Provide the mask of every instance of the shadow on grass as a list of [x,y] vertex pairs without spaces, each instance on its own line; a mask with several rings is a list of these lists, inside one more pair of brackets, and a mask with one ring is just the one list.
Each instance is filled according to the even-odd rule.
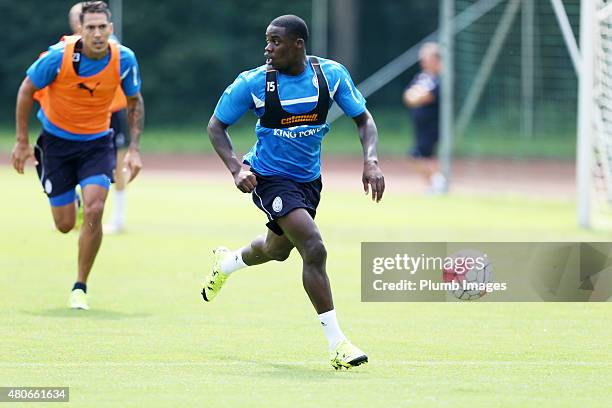
[[63,307],[64,308],[57,308],[35,311],[19,311],[21,313],[33,316],[45,317],[66,318],[99,319],[97,320],[117,320],[137,318],[147,318],[152,315],[148,313],[127,313],[115,311],[98,309],[88,310],[89,311],[71,309]]
[[329,365],[322,363],[320,367],[316,368],[302,365],[297,365],[282,363],[262,363],[274,369],[261,374],[274,378],[293,379],[302,381],[307,380],[315,381],[318,380],[327,382],[331,379],[352,380],[361,378],[365,379],[364,375],[366,374],[364,367],[359,367],[348,370],[344,369],[340,370],[335,370]]
[[[307,381],[314,382],[327,382],[331,379],[349,380],[362,379],[366,379],[365,375],[367,374],[363,367],[359,367],[348,370],[334,370],[326,361],[322,360],[321,364],[301,363],[301,361],[276,363],[272,361],[266,360],[243,359],[226,357],[217,361],[227,361],[229,368],[243,362],[243,367],[235,372],[236,376],[244,376],[244,369],[248,368],[256,373],[255,375],[259,377],[277,378],[285,380]],[[232,375],[234,374],[234,370],[230,370],[227,374]]]

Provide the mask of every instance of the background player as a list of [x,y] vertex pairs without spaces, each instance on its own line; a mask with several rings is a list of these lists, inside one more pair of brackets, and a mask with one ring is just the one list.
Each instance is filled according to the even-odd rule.
[[[133,139],[124,163],[131,171],[130,180],[137,176],[142,166],[139,151],[139,138],[144,124],[144,106],[140,91],[140,81],[135,55],[129,48],[108,41],[113,29],[108,8],[105,2],[97,1],[84,3],[80,19],[82,37],[72,36],[50,47],[47,53],[31,65],[19,89],[16,110],[16,140],[11,159],[14,168],[22,175],[26,160],[34,158],[34,150],[28,141],[28,120],[36,91],[46,87],[38,114],[43,130],[36,144],[36,163],[39,176],[50,203],[53,217],[58,230],[66,234],[75,225],[75,185],[81,185],[84,204],[84,223],[79,240],[77,280],[71,293],[69,304],[71,308],[88,309],[86,283],[102,240],[101,220],[115,162],[109,127],[109,108],[117,88],[122,87],[128,97],[130,129]],[[129,72],[122,80],[120,72]]]
[[[123,232],[125,225],[125,218],[127,199],[126,189],[127,181],[127,170],[124,166],[125,156],[131,139],[128,125],[127,112],[127,99],[122,89],[118,87],[110,107],[111,119],[110,126],[113,131],[112,135],[116,158],[116,165],[114,175],[114,182],[115,190],[112,216],[111,221],[103,226],[104,233],[109,234],[115,234]],[[78,2],[71,7],[68,14],[68,20],[72,35],[80,35],[81,27],[80,16],[84,2]],[[77,192],[77,221],[75,225],[75,229],[79,228],[82,221],[82,210],[80,206],[80,198]],[[45,92],[46,92],[46,87],[35,92],[34,99],[40,103]],[[111,34],[109,41],[119,42],[115,36]],[[41,57],[46,54],[46,51],[41,54]],[[63,36],[60,41],[64,40]]]

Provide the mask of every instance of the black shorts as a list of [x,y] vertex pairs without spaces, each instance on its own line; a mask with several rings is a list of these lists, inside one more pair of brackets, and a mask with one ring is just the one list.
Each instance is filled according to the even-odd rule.
[[131,141],[129,129],[127,113],[127,109],[122,109],[112,113],[111,118],[110,126],[114,133],[113,138],[114,147],[115,151],[129,147]]
[[104,185],[113,179],[113,171],[115,167],[115,157],[111,137],[105,136],[89,141],[73,141],[54,136],[43,130],[38,139],[35,146],[35,156],[38,162],[36,169],[44,190],[53,205],[64,205],[54,203],[53,197],[63,196],[74,189],[76,185],[86,180],[92,184]]
[[438,142],[439,137],[437,132],[425,133],[421,132],[416,135],[415,139],[415,143],[409,153],[413,158],[430,158],[436,156],[436,149]]
[[269,229],[278,235],[283,235],[283,232],[276,220],[294,210],[300,208],[305,208],[314,220],[316,214],[316,210],[319,204],[322,187],[321,177],[310,182],[302,183],[278,176],[262,176],[255,173],[257,180],[257,185],[252,194],[253,201],[257,207],[263,211],[267,216],[269,221],[266,225]]

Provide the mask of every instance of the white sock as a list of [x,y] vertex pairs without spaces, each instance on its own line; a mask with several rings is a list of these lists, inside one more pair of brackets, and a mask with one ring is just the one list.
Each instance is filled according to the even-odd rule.
[[329,344],[329,350],[333,350],[340,342],[346,339],[346,338],[339,326],[337,320],[335,309],[329,311],[318,315],[320,321]]
[[431,177],[431,185],[433,188],[440,189],[444,189],[446,186],[446,179],[442,173],[440,172],[435,172]]
[[118,226],[123,226],[125,222],[126,202],[127,201],[126,190],[115,190],[114,195],[114,201],[112,223]]
[[228,275],[240,269],[247,267],[243,260],[242,255],[242,247],[241,249],[231,252],[230,256],[226,256],[221,263],[221,272],[222,272]]

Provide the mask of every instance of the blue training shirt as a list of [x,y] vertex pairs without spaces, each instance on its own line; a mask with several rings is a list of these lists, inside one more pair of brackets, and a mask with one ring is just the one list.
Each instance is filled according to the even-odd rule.
[[[258,119],[255,129],[257,142],[242,159],[256,172],[265,176],[273,175],[285,177],[300,182],[307,182],[317,179],[320,175],[320,155],[322,139],[330,129],[330,124],[316,125],[304,125],[281,129],[273,129],[262,127]],[[264,113],[265,99],[266,65],[248,71],[242,72],[231,85],[227,87],[217,104],[214,114],[221,122],[231,125],[238,121],[243,114],[252,109],[259,119]],[[278,91],[283,109],[292,114],[299,114],[308,112],[316,106],[318,98],[318,86],[313,66],[309,63],[304,72],[295,76],[278,73]],[[331,101],[335,101],[348,117],[356,117],[365,111],[366,101],[355,86],[346,68],[335,61],[317,57],[328,84]]]
[[[65,46],[65,42],[61,41],[49,47],[48,52],[35,61],[28,69],[26,74],[37,88],[42,89],[54,81],[61,67]],[[140,91],[141,83],[137,60],[133,51],[127,47],[119,44],[120,50],[120,63],[121,85],[126,97],[134,96]],[[109,131],[93,134],[77,134],[69,132],[57,126],[49,121],[41,107],[37,114],[44,130],[55,136],[69,140],[88,141],[107,135]],[[95,75],[104,69],[110,61],[110,52],[100,60],[88,59],[85,54],[81,52],[81,61],[79,67],[79,76],[86,77]]]

